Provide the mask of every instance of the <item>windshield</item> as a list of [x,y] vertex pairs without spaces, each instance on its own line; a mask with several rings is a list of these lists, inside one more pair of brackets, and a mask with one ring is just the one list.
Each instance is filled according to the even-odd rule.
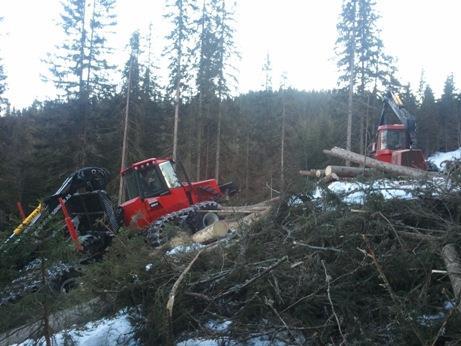
[[407,147],[406,142],[406,135],[405,131],[397,130],[386,130],[382,132],[381,142],[381,149],[391,149],[389,150],[406,149]]
[[174,188],[179,187],[182,185],[181,184],[171,163],[172,162],[165,162],[159,165],[159,166],[162,173],[169,188]]
[[135,171],[131,171],[123,176],[124,182],[124,201],[127,201],[136,197],[139,196],[139,192],[138,185],[136,181],[136,176]]
[[154,197],[159,195],[163,193],[167,190],[160,176],[154,166],[151,166],[141,170],[138,170],[139,174],[140,188],[143,193],[143,197]]

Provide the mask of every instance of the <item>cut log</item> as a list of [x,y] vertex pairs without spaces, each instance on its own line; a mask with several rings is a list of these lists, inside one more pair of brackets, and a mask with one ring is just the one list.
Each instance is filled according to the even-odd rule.
[[323,169],[312,169],[310,170],[300,170],[299,173],[300,175],[305,176],[312,177],[316,177],[320,178],[325,176],[325,170]]
[[332,174],[325,175],[325,177],[321,180],[325,183],[328,184],[335,181],[339,181],[340,179],[340,177],[335,173],[330,173]]
[[[453,290],[454,295],[457,302],[460,298],[461,290],[461,259],[460,259],[454,244],[446,244],[442,249],[441,254],[446,266]],[[458,303],[458,310],[461,311],[461,307]]]
[[316,170],[316,177],[320,178],[325,177],[325,170],[321,169],[317,169],[319,170]]
[[316,169],[313,169],[309,170],[300,170],[299,173],[300,175],[305,176],[312,177],[316,177],[316,173],[317,171]]
[[415,178],[421,178],[437,176],[442,176],[435,173],[409,167],[397,165],[381,161],[340,148],[335,147],[330,150],[323,150],[324,154],[334,157],[339,158],[359,164],[366,166],[364,167],[374,168],[390,174],[401,176],[407,176]]
[[344,166],[334,166],[330,165],[325,168],[325,175],[328,176],[334,174],[339,177],[354,177],[362,175],[368,176],[372,174],[373,170],[369,168],[352,167]]
[[192,241],[199,243],[204,243],[224,237],[227,233],[229,229],[229,225],[224,221],[217,221],[211,225],[199,231],[192,236]]

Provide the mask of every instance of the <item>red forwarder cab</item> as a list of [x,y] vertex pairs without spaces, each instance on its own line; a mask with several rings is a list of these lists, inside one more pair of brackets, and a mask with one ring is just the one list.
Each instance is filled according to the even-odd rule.
[[372,156],[378,160],[394,164],[427,170],[427,167],[423,152],[419,149],[412,149],[410,145],[410,139],[405,125],[401,124],[388,124],[379,126]]
[[150,224],[159,218],[169,213],[174,212],[189,207],[194,204],[206,201],[214,200],[223,195],[216,180],[212,179],[196,182],[180,182],[176,172],[174,162],[170,159],[164,159],[150,158],[132,165],[121,172],[121,177],[124,181],[124,189],[123,202],[120,206],[123,210],[123,218],[125,226],[140,230],[146,229]]

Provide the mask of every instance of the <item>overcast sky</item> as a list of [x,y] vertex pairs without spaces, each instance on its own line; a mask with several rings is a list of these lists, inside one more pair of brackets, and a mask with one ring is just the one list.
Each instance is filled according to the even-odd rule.
[[[236,15],[236,44],[242,58],[235,63],[237,69],[238,91],[259,90],[264,80],[262,68],[266,54],[271,54],[274,87],[278,87],[281,74],[286,71],[290,85],[300,89],[327,89],[336,87],[337,73],[334,51],[336,36],[336,23],[340,12],[341,0],[237,0]],[[380,21],[386,52],[396,57],[400,80],[405,83],[409,82],[417,90],[422,68],[427,81],[438,95],[441,91],[445,80],[449,73],[454,73],[457,86],[461,85],[461,46],[459,42],[461,22],[458,18],[461,12],[461,0],[377,0],[377,10],[382,17]],[[52,86],[41,82],[40,75],[47,71],[47,66],[41,61],[63,37],[58,21],[61,10],[60,0],[0,0],[0,15],[5,19],[0,25],[0,52],[8,77],[8,98],[15,107],[29,106],[34,99],[53,98],[55,92]],[[165,43],[163,39],[168,29],[163,18],[165,11],[165,0],[119,0],[117,7],[118,19],[117,32],[110,43],[116,49],[112,60],[121,65],[127,58],[126,46],[130,35],[136,28],[144,32],[152,21],[154,30],[154,53],[159,57]],[[165,62],[159,58],[157,65],[165,72]]]

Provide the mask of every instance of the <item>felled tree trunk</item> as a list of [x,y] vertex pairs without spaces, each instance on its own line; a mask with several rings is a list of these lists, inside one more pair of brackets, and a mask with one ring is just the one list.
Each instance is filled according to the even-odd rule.
[[320,178],[325,176],[325,170],[321,169],[313,169],[309,170],[301,170],[300,169],[299,174],[303,176],[316,177]]
[[339,177],[355,177],[360,175],[364,175],[368,176],[372,174],[373,170],[369,168],[352,167],[344,166],[334,166],[330,165],[325,168],[325,175],[328,176],[335,174]]
[[330,150],[322,150],[325,154],[330,156],[339,158],[359,164],[363,165],[366,167],[375,168],[382,171],[390,174],[403,176],[407,176],[415,178],[422,178],[430,176],[435,176],[439,174],[437,174],[409,167],[397,165],[373,159],[338,147],[335,147]]
[[[461,289],[461,259],[460,259],[454,244],[448,244],[443,247],[441,254],[447,269],[448,274],[450,279],[453,290],[454,295],[456,299],[460,299]],[[461,310],[461,306],[458,305],[458,310]]]

